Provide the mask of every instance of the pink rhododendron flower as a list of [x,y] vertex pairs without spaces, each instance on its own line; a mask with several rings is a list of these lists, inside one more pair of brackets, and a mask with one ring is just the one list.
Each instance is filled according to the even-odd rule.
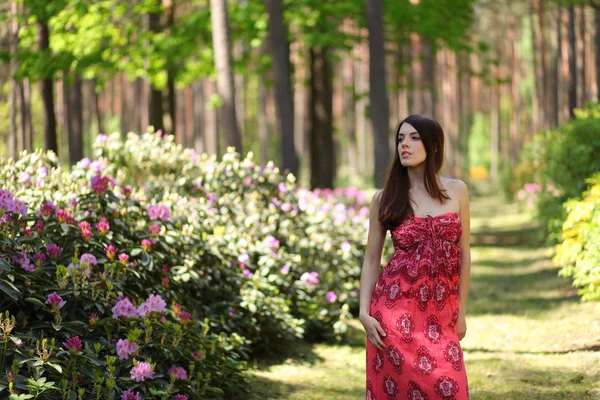
[[183,394],[178,394],[174,396],[173,400],[188,400],[188,396],[187,396]]
[[96,227],[101,235],[106,235],[110,230],[110,226],[106,217],[102,216],[100,220],[96,225]]
[[243,271],[243,275],[247,278],[251,278],[253,275],[251,271],[247,269],[244,269]]
[[186,370],[182,367],[177,366],[173,366],[168,370],[167,375],[169,376],[174,375],[175,379],[187,379],[187,374]]
[[141,317],[145,317],[147,313],[162,313],[166,312],[166,303],[160,295],[150,295],[144,303],[138,307],[138,313]]
[[304,283],[308,285],[314,285],[319,283],[318,274],[319,276],[318,272],[306,272],[301,276],[300,280]]
[[98,264],[97,263],[97,261],[96,257],[91,254],[87,253],[86,253],[81,256],[80,261],[81,264],[94,265]]
[[39,217],[43,217],[47,218],[53,215],[55,210],[56,210],[56,206],[51,202],[47,202],[41,206],[40,211],[35,215]]
[[48,244],[46,248],[46,254],[47,252],[49,258],[53,260],[58,260],[62,252],[61,248],[57,245],[55,244]]
[[352,246],[349,242],[345,241],[340,245],[341,250],[345,252],[349,252],[352,248]]
[[116,319],[120,317],[124,317],[133,318],[138,317],[137,309],[130,301],[126,296],[116,304],[112,309],[113,315],[113,319]]
[[99,318],[97,314],[95,313],[91,313],[89,317],[88,322],[91,327],[95,327],[97,324],[99,320]]
[[167,206],[158,204],[158,205],[154,204],[156,205],[150,205],[147,210],[149,218],[152,220],[156,220],[167,221],[170,219],[171,215],[170,209]]
[[280,243],[276,238],[271,235],[267,235],[263,241],[263,243],[264,245],[270,248],[278,248]]
[[249,258],[248,254],[244,253],[238,256],[238,260],[241,264],[241,267],[244,267],[248,261],[249,259]]
[[148,252],[152,247],[153,244],[151,240],[145,239],[141,242],[144,251]]
[[151,379],[154,375],[154,371],[152,369],[151,365],[147,362],[139,362],[130,370],[131,379],[137,382],[144,381],[147,379]]
[[63,342],[64,347],[70,352],[76,355],[77,355],[80,350],[81,350],[83,345],[79,337],[77,336],[72,336],[74,337],[70,337],[67,341]]
[[325,297],[327,301],[332,303],[336,301],[337,300],[337,296],[334,291],[329,291],[326,295]]
[[287,275],[289,272],[290,267],[286,265],[287,266],[283,266],[280,271],[282,273],[285,275]]
[[64,301],[60,295],[56,292],[53,293],[47,296],[47,299],[45,303],[46,304],[51,306],[52,310],[56,311],[61,307],[64,305]]
[[19,251],[19,257],[15,256],[13,258],[13,262],[17,263],[18,264],[25,270],[29,272],[31,272],[35,269],[35,265],[31,263],[31,261],[25,252],[21,251],[20,253]]
[[42,235],[44,230],[45,225],[44,224],[42,220],[39,220],[35,223],[34,227],[35,231],[39,234],[37,235]]
[[118,250],[117,249],[114,245],[110,245],[105,248],[105,254],[108,259],[112,261],[112,259],[113,261]]
[[149,228],[149,232],[151,233],[153,237],[158,237],[159,233],[160,233],[161,227],[157,225],[151,225]]
[[117,342],[116,349],[118,357],[122,360],[126,360],[132,355],[136,353],[140,349],[136,343],[131,343],[126,339],[121,339]]
[[62,210],[57,211],[56,216],[57,219],[59,223],[64,223],[66,222],[69,215],[67,211],[60,209]]
[[124,392],[123,393],[121,399],[122,400],[142,400],[141,394],[138,392],[133,392],[132,390],[128,390]]
[[129,255],[122,253],[120,254],[119,254],[118,258],[121,263],[122,264],[126,266],[129,260]]

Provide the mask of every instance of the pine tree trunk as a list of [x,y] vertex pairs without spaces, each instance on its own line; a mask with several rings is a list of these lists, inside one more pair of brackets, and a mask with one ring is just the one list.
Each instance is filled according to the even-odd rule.
[[215,64],[217,73],[217,81],[218,93],[221,98],[223,103],[221,113],[224,132],[227,145],[235,147],[236,151],[241,154],[242,152],[242,145],[241,134],[239,129],[235,104],[235,92],[232,65],[232,60],[230,50],[231,46],[229,34],[229,25],[226,0],[211,0],[210,3]]
[[575,21],[575,7],[571,5],[568,9],[568,47],[569,69],[569,82],[568,87],[569,109],[569,114],[570,118],[574,118],[574,110],[577,106],[577,67],[576,44]]
[[[164,112],[163,99],[163,92],[151,86],[149,94],[149,103],[148,108],[149,120],[149,124],[153,126],[155,131],[161,130],[164,134],[164,127],[163,116]],[[160,16],[160,12],[150,12],[148,15],[148,27],[150,32],[155,34],[161,32]],[[161,0],[156,0],[159,5]]]
[[[44,132],[45,144],[45,149],[54,151],[58,155],[57,127],[56,116],[54,110],[54,80],[50,77],[44,77],[40,82],[43,107]],[[44,52],[49,51],[49,29],[47,21],[38,20],[38,35],[39,51]]]
[[584,4],[576,8],[578,8],[579,17],[577,41],[577,48],[578,60],[577,71],[578,79],[577,77],[578,85],[578,106],[583,107],[588,98],[586,92],[588,89],[585,84],[586,80],[586,50],[585,52],[586,44],[586,31],[585,8]]
[[16,159],[19,152],[23,149],[22,140],[22,135],[19,135],[17,129],[17,115],[18,109],[17,100],[19,88],[19,84],[12,75],[16,72],[17,66],[16,56],[18,48],[18,29],[19,31],[17,16],[17,4],[15,0],[12,0],[10,5],[11,9],[10,21],[10,34],[9,38],[10,44],[10,48],[11,60],[8,67],[8,74],[10,77],[9,100],[9,133],[8,144],[9,156],[14,159]]
[[594,55],[595,59],[596,79],[596,85],[597,101],[600,102],[600,5],[596,4],[594,6]]
[[21,135],[23,138],[23,142],[24,148],[30,153],[33,149],[33,135],[31,115],[31,91],[29,79],[25,78],[19,86],[21,116]]
[[310,51],[311,77],[311,91],[310,126],[311,174],[311,189],[320,188],[332,188],[334,179],[333,173],[334,169],[332,108],[332,83],[331,68],[328,58],[328,49],[313,47]]
[[201,81],[196,81],[192,83],[193,101],[193,118],[192,122],[193,132],[193,147],[199,154],[207,151],[205,143],[205,130],[204,126],[205,112],[205,98],[203,94],[203,86]]
[[72,166],[83,158],[83,133],[82,84],[81,77],[78,73],[70,85],[66,82],[68,77],[65,72],[64,87],[64,103],[66,114],[66,120],[69,151],[69,161]]
[[282,150],[283,165],[283,170],[287,170],[296,176],[298,173],[298,157],[296,151],[296,147],[294,133],[294,112],[293,95],[291,85],[291,76],[289,44],[287,40],[287,32],[284,24],[282,4],[281,0],[265,0],[267,10],[269,14],[269,41],[272,54],[275,91]]
[[376,187],[382,187],[384,183],[386,173],[390,157],[389,134],[389,110],[386,80],[383,23],[383,5],[381,0],[365,0],[366,16],[369,35],[369,57],[370,111],[374,134],[374,146],[375,174],[374,179]]

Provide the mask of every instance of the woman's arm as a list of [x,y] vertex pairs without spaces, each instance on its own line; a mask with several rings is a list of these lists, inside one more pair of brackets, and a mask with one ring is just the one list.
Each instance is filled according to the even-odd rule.
[[460,216],[462,228],[462,235],[460,239],[461,266],[460,269],[459,304],[459,321],[457,329],[459,340],[463,338],[466,333],[466,325],[465,321],[468,292],[470,277],[470,266],[471,262],[470,245],[470,212],[468,187],[463,181],[459,181],[458,188],[460,207]]
[[385,239],[385,231],[382,227],[379,221],[379,203],[381,191],[377,191],[373,196],[370,208],[369,220],[369,228],[365,258],[362,267],[360,285],[360,317],[369,316],[371,298],[378,278],[381,261],[382,252]]

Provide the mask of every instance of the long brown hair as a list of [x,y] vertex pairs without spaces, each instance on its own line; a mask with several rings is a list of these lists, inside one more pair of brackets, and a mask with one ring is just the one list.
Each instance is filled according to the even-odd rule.
[[424,185],[430,196],[444,203],[451,198],[439,187],[438,174],[444,162],[444,132],[439,123],[431,117],[414,114],[407,117],[399,123],[395,131],[395,156],[388,169],[379,205],[379,221],[385,229],[392,230],[408,217],[414,215],[409,196],[410,183],[408,175],[408,168],[402,165],[398,154],[399,136],[399,131],[404,122],[412,125],[419,134],[424,146],[426,153],[424,176]]

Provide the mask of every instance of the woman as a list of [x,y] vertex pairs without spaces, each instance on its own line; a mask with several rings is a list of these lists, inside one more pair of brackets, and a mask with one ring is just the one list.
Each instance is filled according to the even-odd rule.
[[[466,334],[465,314],[470,272],[470,246],[469,200],[467,187],[463,181],[439,176],[444,154],[444,136],[442,128],[434,119],[419,115],[411,115],[401,122],[396,132],[396,154],[389,168],[383,189],[374,194],[371,206],[367,248],[361,276],[360,301],[360,318],[367,335],[367,400],[437,400],[464,400],[469,398],[467,378],[460,341]],[[395,251],[380,274],[379,269],[386,230],[390,232]]]

